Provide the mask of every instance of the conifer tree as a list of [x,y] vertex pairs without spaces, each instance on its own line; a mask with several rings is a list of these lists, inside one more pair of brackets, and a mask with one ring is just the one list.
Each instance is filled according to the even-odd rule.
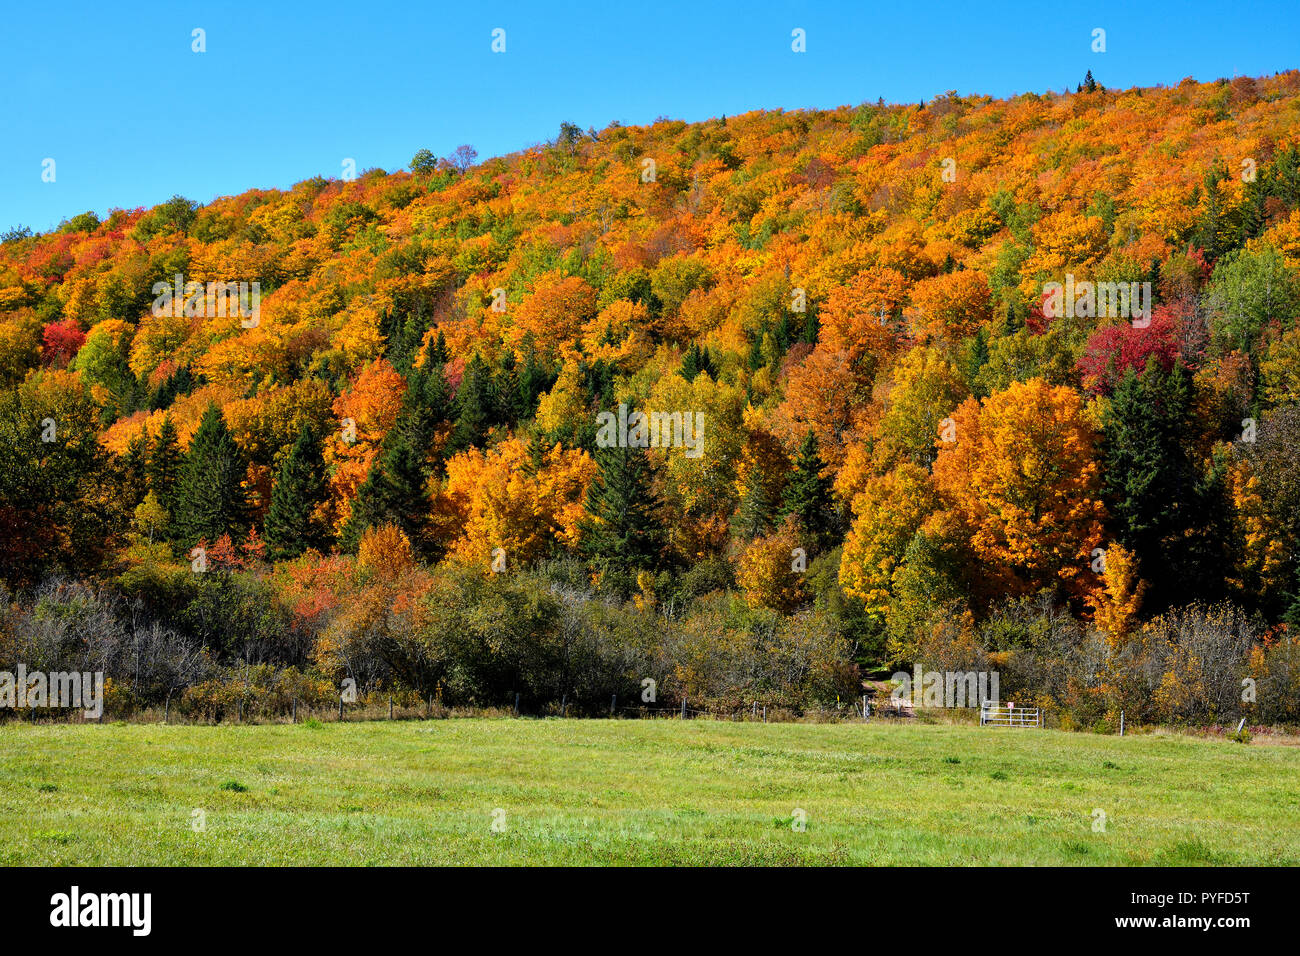
[[284,459],[272,489],[271,504],[264,526],[265,538],[273,558],[295,558],[310,548],[323,549],[328,542],[325,527],[316,515],[318,507],[326,500],[328,489],[324,472],[321,439],[311,424],[300,429],[288,456]]
[[492,374],[490,367],[477,352],[467,366],[456,397],[458,409],[458,414],[452,442],[453,448],[458,451],[473,446],[482,445],[493,420]]
[[493,384],[494,413],[493,418],[499,424],[513,427],[523,415],[523,404],[520,379],[514,351],[507,349],[503,354]]
[[810,430],[801,445],[783,495],[782,515],[794,514],[805,533],[809,535],[809,553],[819,552],[830,545],[838,529],[838,516],[833,502],[831,480],[821,474],[825,466],[818,452],[818,444],[815,436]]
[[425,362],[426,367],[443,366],[449,361],[450,357],[444,333],[439,332],[434,342],[427,350]]
[[773,506],[760,470],[755,466],[750,472],[735,522],[735,532],[747,541],[765,534],[771,529]]
[[149,489],[148,478],[149,442],[147,432],[142,432],[130,441],[122,458],[122,468],[125,487],[130,497],[129,505],[133,508],[142,501]]
[[689,382],[693,381],[698,374],[703,372],[716,379],[717,373],[714,361],[708,348],[701,348],[697,343],[692,343],[683,357],[683,362],[680,374]]
[[175,488],[174,507],[168,508],[172,518],[173,538],[186,548],[203,539],[213,542],[227,533],[233,539],[242,538],[246,523],[246,501],[242,485],[246,467],[221,413],[215,404],[209,404],[182,464]]
[[1190,419],[1192,395],[1190,378],[1181,364],[1166,374],[1153,357],[1140,377],[1129,368],[1105,406],[1101,422],[1103,475],[1107,503],[1117,541],[1135,554],[1149,586],[1146,605],[1154,611],[1186,592],[1189,579],[1202,573],[1193,567],[1198,549],[1191,546],[1199,525],[1212,520],[1213,498],[1220,493],[1212,476],[1202,477],[1195,461]]
[[519,381],[521,400],[521,419],[531,418],[536,412],[540,395],[551,388],[555,381],[555,376],[549,375],[539,360],[530,332],[525,338],[523,344],[524,359]]
[[819,321],[817,317],[816,309],[809,303],[805,313],[805,319],[800,341],[809,345],[815,345],[817,341],[819,330]]
[[154,492],[163,508],[170,511],[172,507],[174,491],[180,472],[182,461],[182,455],[175,426],[170,415],[165,415],[158,436],[149,454],[146,470],[150,490]]
[[383,449],[360,488],[349,518],[341,534],[341,546],[351,552],[357,547],[364,532],[369,528],[391,523],[399,527],[415,547],[419,548],[428,517],[428,503],[425,493],[426,472],[420,455],[413,445],[407,432],[395,426],[385,439]]
[[660,566],[666,535],[660,517],[661,502],[653,490],[650,459],[641,449],[612,447],[599,449],[597,453],[599,472],[589,487],[585,506],[587,514],[581,525],[583,550],[593,566],[608,578],[610,586],[625,593],[633,590],[638,572],[657,570]]

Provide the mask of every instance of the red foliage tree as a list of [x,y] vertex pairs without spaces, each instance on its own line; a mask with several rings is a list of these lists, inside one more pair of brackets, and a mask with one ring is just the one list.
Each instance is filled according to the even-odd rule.
[[76,322],[70,319],[64,319],[46,325],[42,334],[42,362],[48,366],[65,367],[80,349],[86,338],[85,332],[80,329]]
[[1092,394],[1110,394],[1129,369],[1141,373],[1153,356],[1165,371],[1169,371],[1180,357],[1188,366],[1195,366],[1199,357],[1190,346],[1183,310],[1173,306],[1161,306],[1153,310],[1149,327],[1136,327],[1130,323],[1109,325],[1095,331],[1088,340],[1077,364],[1083,386]]

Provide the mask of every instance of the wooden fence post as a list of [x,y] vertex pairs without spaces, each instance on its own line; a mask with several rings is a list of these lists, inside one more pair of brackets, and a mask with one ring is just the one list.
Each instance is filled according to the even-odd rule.
[[562,718],[567,716],[567,693],[562,696],[562,705],[561,714]]
[[388,719],[391,720],[393,719],[393,700],[391,696],[388,699]]
[[686,698],[683,698],[681,709],[681,719],[683,720],[687,719],[687,702]]
[[610,715],[612,719],[615,715],[616,711],[616,707],[617,695],[613,694],[611,700],[611,706]]
[[342,694],[340,693],[338,712],[339,716],[339,721],[343,721],[344,711],[344,703]]
[[766,705],[763,706],[763,711],[762,715],[763,721],[765,724],[767,722],[766,713]]
[[520,694],[518,691],[515,696],[514,709],[514,715],[518,718],[520,711]]
[[296,708],[297,702],[296,697],[292,700],[291,713],[291,722],[296,724]]
[[1125,722],[1123,709],[1121,712],[1119,734],[1121,737],[1124,736]]

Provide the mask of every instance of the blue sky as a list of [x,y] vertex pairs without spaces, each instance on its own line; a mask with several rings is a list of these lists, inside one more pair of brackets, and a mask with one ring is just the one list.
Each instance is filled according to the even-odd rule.
[[[0,111],[0,230],[21,223],[42,232],[80,211],[151,205],[179,193],[201,202],[254,187],[285,187],[313,175],[340,176],[345,157],[361,168],[402,168],[421,146],[443,156],[463,142],[476,146],[482,159],[551,139],[563,120],[600,129],[613,120],[639,125],[662,115],[691,121],[763,108],[826,108],[883,98],[889,102],[919,101],[951,89],[1000,96],[1074,86],[1089,68],[1106,86],[1175,85],[1180,79],[1267,74],[1300,66],[1300,2],[1213,3],[1196,0],[1136,4],[1099,2],[809,2],[577,3],[295,2],[206,3],[177,0],[117,5],[98,1],[9,4],[0,41],[7,93]],[[807,53],[791,52],[791,30],[805,30]],[[1092,53],[1092,30],[1106,29],[1106,53]],[[506,30],[506,53],[491,52],[492,30]],[[206,53],[191,52],[194,28],[206,30]],[[55,182],[41,182],[44,159],[55,159]]]

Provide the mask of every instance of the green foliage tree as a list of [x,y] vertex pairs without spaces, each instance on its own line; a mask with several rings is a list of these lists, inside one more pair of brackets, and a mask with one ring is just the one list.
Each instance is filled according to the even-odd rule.
[[736,534],[745,540],[751,540],[771,531],[774,508],[761,472],[759,468],[753,467],[750,472],[733,527]]
[[235,540],[240,539],[247,524],[247,505],[242,483],[245,473],[245,464],[220,411],[215,404],[209,404],[180,469],[172,506],[164,503],[172,517],[171,533],[175,542],[188,549],[202,539],[211,544],[225,533]]
[[651,462],[640,448],[600,448],[597,453],[599,472],[589,488],[585,504],[586,515],[581,525],[583,551],[593,567],[605,576],[611,589],[628,593],[634,588],[636,575],[641,572],[653,572],[662,565],[666,536],[661,517],[662,503],[653,488]]
[[409,165],[412,173],[418,176],[427,176],[433,173],[437,166],[437,160],[433,153],[426,148],[422,148],[413,155]]
[[321,550],[328,544],[328,537],[325,525],[318,515],[318,508],[327,498],[328,490],[323,464],[321,439],[315,428],[308,424],[300,429],[288,456],[283,461],[272,489],[271,503],[264,526],[264,535],[271,558],[295,558],[311,548]]
[[1102,471],[1108,509],[1117,541],[1137,555],[1141,571],[1148,584],[1147,605],[1151,610],[1209,595],[1197,592],[1218,577],[1222,581],[1222,564],[1216,569],[1205,566],[1222,559],[1222,552],[1203,541],[1222,492],[1221,480],[1202,476],[1194,456],[1194,433],[1190,419],[1192,400],[1191,378],[1181,364],[1166,374],[1153,357],[1140,377],[1130,368],[1102,412]]
[[840,531],[840,519],[833,500],[831,479],[822,474],[825,464],[819,455],[817,439],[810,430],[800,447],[784,491],[781,512],[782,516],[793,514],[808,537],[810,554],[816,554],[830,546]]
[[1270,246],[1252,251],[1242,250],[1228,254],[1216,264],[1207,292],[1207,305],[1214,344],[1222,350],[1236,349],[1253,355],[1264,327],[1275,319],[1286,329],[1293,327],[1297,311],[1297,279],[1278,250]]
[[180,475],[183,457],[174,423],[170,415],[165,415],[160,428],[159,434],[150,451],[146,470],[149,488],[154,492],[163,508],[170,512],[174,504],[174,492]]

